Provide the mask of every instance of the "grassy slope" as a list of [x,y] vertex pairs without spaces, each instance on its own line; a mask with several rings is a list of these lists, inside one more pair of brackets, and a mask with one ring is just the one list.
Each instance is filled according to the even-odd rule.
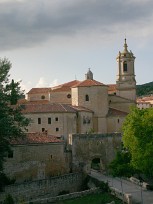
[[100,194],[94,194],[86,196],[79,198],[68,200],[58,202],[57,204],[102,204],[102,203],[104,204],[110,202],[114,200],[115,202],[115,204],[122,204],[121,200],[118,199],[111,195],[107,193],[102,193]]

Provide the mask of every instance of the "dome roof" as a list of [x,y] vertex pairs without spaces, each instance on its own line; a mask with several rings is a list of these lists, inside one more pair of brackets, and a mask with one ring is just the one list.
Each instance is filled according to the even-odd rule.
[[90,69],[89,67],[87,74],[86,72],[85,77],[85,79],[89,79],[93,80],[93,74]]

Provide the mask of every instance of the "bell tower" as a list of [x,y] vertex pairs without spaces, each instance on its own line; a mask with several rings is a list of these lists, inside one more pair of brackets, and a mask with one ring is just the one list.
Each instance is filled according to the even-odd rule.
[[135,101],[136,99],[136,85],[135,74],[134,65],[135,57],[132,52],[132,51],[129,52],[127,48],[126,38],[124,44],[124,49],[121,53],[120,51],[116,59],[118,64],[118,70],[116,82],[116,88],[117,90],[116,95]]

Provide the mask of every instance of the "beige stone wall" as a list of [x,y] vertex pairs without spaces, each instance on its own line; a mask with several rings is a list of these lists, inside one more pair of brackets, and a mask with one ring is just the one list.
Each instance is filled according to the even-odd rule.
[[79,97],[78,94],[78,88],[76,87],[72,88],[74,87],[71,88],[72,96],[72,105],[77,106],[78,106],[79,103],[78,98]]
[[98,128],[97,133],[104,133],[102,134],[107,133],[107,126],[106,117],[101,118],[103,117],[99,117],[98,120]]
[[[105,117],[108,111],[108,87],[106,86],[93,86],[89,87],[82,87],[72,88],[72,105],[76,105],[85,107],[93,111],[94,111],[94,115],[100,117]],[[87,94],[89,97],[89,101],[87,101],[86,102],[85,97]]]
[[[37,93],[33,94],[27,94],[27,99],[28,101],[32,101],[43,100],[41,101],[46,100],[50,100],[50,96],[49,92],[47,93],[43,93],[35,94]],[[42,97],[43,96],[46,98],[42,99]]]
[[68,153],[65,153],[64,150],[65,146],[64,143],[48,143],[46,144],[42,144],[20,145],[15,145],[12,147],[13,153],[13,158],[7,158],[5,163],[4,164],[4,172],[9,176],[16,179],[16,182],[21,182],[48,178],[51,176],[64,174],[69,172],[69,163],[70,165],[69,157]]
[[121,134],[81,134],[83,135],[76,134],[74,135],[70,135],[69,141],[71,145],[72,151],[72,166],[74,171],[77,171],[82,170],[88,173],[90,173],[91,165],[92,160],[95,158],[100,158],[101,167],[101,171],[105,171],[110,162],[115,158],[116,153],[117,149],[121,148]]
[[71,100],[73,99],[67,97],[69,93],[71,96],[71,92],[70,91],[68,92],[51,92],[50,95],[50,102],[53,103],[58,103],[71,104]]
[[[32,121],[28,127],[28,132],[42,132],[42,128],[45,128],[43,129],[47,130],[48,134],[56,136],[64,136],[65,140],[66,139],[68,134],[71,133],[76,133],[76,114],[74,113],[35,113],[31,114],[25,114],[26,117],[32,119]],[[41,118],[41,124],[38,124],[38,118]],[[48,118],[51,118],[51,124],[48,124]],[[59,119],[58,120],[58,121],[55,120]]]
[[90,132],[93,128],[93,113],[89,112],[87,112],[81,111],[83,112],[79,112],[78,117],[78,126],[77,131],[78,129],[77,133],[82,133],[84,134]]
[[[136,89],[135,88],[131,88],[130,90],[130,88],[126,89],[126,85],[127,86],[125,83],[124,87],[125,85],[125,89],[122,89],[117,90],[116,94],[119,96],[120,96],[127,99],[135,101],[136,99]],[[123,86],[121,87],[123,88]]]
[[125,119],[125,117],[117,116],[115,117],[108,117],[107,120],[107,133],[122,132],[122,126]]
[[109,95],[108,98],[109,103],[109,107],[116,109],[121,111],[128,112],[130,111],[130,107],[133,106],[135,106],[136,105],[134,101],[131,101],[127,99],[120,97],[119,97],[115,95]]

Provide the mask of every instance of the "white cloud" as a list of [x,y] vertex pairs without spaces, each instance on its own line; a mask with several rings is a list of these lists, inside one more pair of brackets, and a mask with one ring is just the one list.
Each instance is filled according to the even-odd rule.
[[59,79],[54,79],[49,86],[49,87],[53,87],[59,85],[58,80]]
[[48,83],[46,82],[44,77],[40,77],[39,81],[38,82],[35,87],[37,88],[46,87],[47,87]]

